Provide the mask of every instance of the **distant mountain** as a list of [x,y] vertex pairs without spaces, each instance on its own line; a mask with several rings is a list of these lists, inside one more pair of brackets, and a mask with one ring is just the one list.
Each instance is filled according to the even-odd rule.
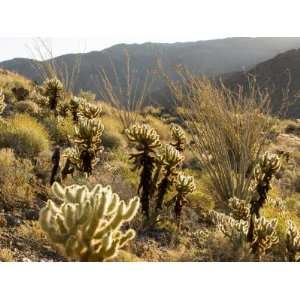
[[[283,96],[283,92],[288,91],[288,98],[291,103],[293,103],[289,108],[286,115],[290,117],[300,118],[300,49],[295,49],[280,54],[271,59],[256,65],[255,67],[246,72],[238,72],[225,76],[224,83],[233,88],[239,85],[245,87],[247,86],[249,77],[255,76],[257,84],[262,88],[266,88],[270,91],[272,98],[272,105],[275,110],[279,109]],[[299,95],[299,101],[297,99]]]
[[[261,62],[287,50],[300,47],[300,37],[287,38],[283,37],[273,38],[233,38],[193,42],[168,44],[160,43],[130,44],[120,44],[101,51],[96,51],[79,55],[81,63],[79,75],[75,83],[75,91],[79,91],[80,89],[91,90],[99,95],[97,87],[94,80],[98,73],[100,68],[104,68],[110,77],[113,73],[111,66],[111,60],[115,64],[116,74],[124,74],[124,49],[129,54],[133,68],[137,70],[137,77],[144,78],[147,70],[152,69],[156,66],[157,59],[159,59],[164,69],[172,78],[176,78],[174,67],[179,64],[186,66],[198,74],[213,76],[224,73],[246,70]],[[40,75],[34,66],[34,60],[17,58],[12,60],[1,62],[0,67],[16,72],[33,80],[40,81]],[[78,55],[74,54],[70,54],[54,58],[55,64],[64,64],[69,72],[78,59]],[[162,88],[161,83],[157,82],[153,86],[151,92],[152,93]],[[120,81],[124,85],[124,76],[120,75]]]

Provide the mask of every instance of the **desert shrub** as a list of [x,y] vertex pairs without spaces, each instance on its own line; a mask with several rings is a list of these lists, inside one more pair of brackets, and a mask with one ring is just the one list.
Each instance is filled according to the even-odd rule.
[[27,114],[35,116],[36,115],[40,112],[40,109],[38,105],[34,102],[30,100],[26,100],[24,101],[20,101],[15,104],[14,107],[15,108],[17,112],[22,113],[27,113]]
[[55,142],[56,144],[69,146],[70,144],[70,139],[72,139],[74,135],[74,125],[71,117],[62,118],[58,119],[53,116],[46,117],[43,121],[51,137]]
[[40,152],[44,151],[49,149],[49,141],[48,134],[45,128],[32,117],[28,115],[24,114],[18,114],[13,117],[6,120],[5,124],[1,124],[0,131],[0,147],[5,148],[13,148],[18,155],[22,157],[33,158]]
[[181,69],[178,73],[182,80],[182,84],[169,81],[169,86],[175,99],[182,105],[181,116],[186,122],[187,129],[191,136],[193,150],[202,168],[207,171],[210,178],[211,191],[218,200],[226,203],[233,195],[243,199],[250,199],[249,187],[251,180],[251,174],[256,163],[264,148],[269,141],[269,134],[274,124],[274,120],[268,115],[270,98],[267,92],[259,90],[253,83],[249,91],[240,90],[237,94],[222,86],[218,86],[209,80],[195,76],[187,70]]
[[102,136],[102,143],[105,148],[112,149],[118,148],[124,145],[124,139],[122,135],[120,133],[112,131],[109,131],[105,129]]
[[24,159],[20,159],[16,158],[14,153],[12,149],[6,148],[8,149],[0,149],[0,181],[1,199],[6,207],[14,208],[20,205],[18,204],[29,206],[33,204],[34,195],[33,184],[35,181],[35,177],[33,171],[33,167],[30,160]]
[[3,262],[13,262],[14,260],[14,255],[11,249],[7,248],[1,248],[0,251],[0,261]]

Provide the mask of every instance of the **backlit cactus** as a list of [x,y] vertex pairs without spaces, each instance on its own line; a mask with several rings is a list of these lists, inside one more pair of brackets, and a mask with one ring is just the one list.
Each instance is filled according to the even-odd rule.
[[75,129],[74,139],[73,141],[79,153],[80,163],[80,170],[90,175],[92,172],[94,163],[97,156],[104,149],[101,145],[101,138],[104,128],[100,120],[96,119],[90,119],[82,118],[79,122]]
[[79,118],[78,114],[81,108],[82,104],[86,102],[86,99],[81,97],[72,97],[69,104],[70,108],[70,109],[72,116],[74,122],[77,122]]
[[187,202],[186,197],[189,194],[194,192],[196,188],[193,176],[187,176],[183,174],[179,174],[175,183],[176,195],[174,198],[175,202],[174,211],[176,219],[178,224],[180,224],[180,223],[182,208]]
[[101,106],[89,103],[86,100],[85,102],[81,102],[80,107],[79,105],[78,116],[80,118],[86,118],[91,119],[98,118],[101,116],[102,110]]
[[158,135],[154,129],[148,125],[145,124],[141,125],[135,124],[126,129],[125,132],[129,141],[133,143],[138,152],[130,154],[130,158],[133,162],[135,170],[141,170],[140,178],[140,182],[138,188],[138,193],[140,194],[142,209],[143,213],[149,218],[150,199],[152,192],[152,180],[156,157],[156,152],[161,146],[160,140]]
[[183,130],[180,126],[176,124],[172,124],[171,127],[171,132],[174,142],[170,144],[175,147],[178,151],[183,152],[185,149],[187,143],[186,136]]
[[5,96],[1,88],[0,90],[0,114],[2,114],[6,106],[5,101],[4,103],[5,99]]
[[182,163],[184,158],[178,150],[171,145],[166,145],[162,148],[161,155],[164,163],[163,176],[163,177],[158,186],[157,196],[156,203],[156,209],[162,209],[162,205],[164,200],[164,198],[167,192],[173,183],[174,179],[178,174],[178,166]]
[[64,88],[62,83],[56,78],[49,78],[51,79],[47,79],[44,83],[45,95],[46,96],[49,98],[49,106],[50,110],[56,111],[57,106],[59,102],[59,101],[63,99]]
[[105,187],[97,184],[91,191],[85,186],[73,185],[65,188],[57,183],[53,183],[52,190],[54,194],[62,203],[58,207],[53,201],[49,200],[46,206],[41,210],[39,220],[41,227],[47,234],[52,243],[59,249],[64,256],[71,260],[80,261],[103,261],[112,258],[118,254],[118,250],[124,246],[128,241],[134,238],[135,234],[134,230],[129,229],[124,232],[120,229],[124,223],[131,221],[136,214],[139,207],[139,199],[136,197],[131,199],[127,205],[117,194],[114,194],[109,186]]
[[251,244],[251,249],[258,259],[260,260],[262,256],[266,254],[266,251],[272,247],[273,245],[277,244],[279,240],[277,234],[276,235],[277,220],[273,219],[269,221],[264,218],[265,217],[261,217],[259,218],[255,218],[254,223],[254,238]]
[[274,176],[281,166],[281,161],[280,156],[266,152],[260,160],[256,167],[254,169],[254,181],[255,187],[254,194],[250,202],[251,206],[250,211],[250,221],[248,234],[247,238],[249,242],[253,242],[254,236],[254,219],[260,217],[260,209],[263,207],[267,200],[267,195],[271,188],[271,181]]
[[143,151],[152,152],[161,146],[160,139],[159,141],[159,136],[155,130],[150,126],[146,124],[138,125],[140,124],[134,124],[127,129],[125,130],[128,140],[136,145],[136,149],[139,151]]
[[286,235],[286,256],[288,261],[293,262],[297,261],[298,263],[300,260],[300,233],[297,228],[295,224],[291,221],[289,219],[288,223],[288,227]]
[[239,244],[244,241],[246,240],[247,231],[248,229],[248,225],[246,221],[240,220],[239,221],[229,216],[222,213],[219,213],[215,211],[209,211],[209,216],[213,224],[216,225],[217,229],[219,230],[228,238],[234,243],[238,243]]
[[239,198],[233,197],[229,199],[228,204],[231,210],[231,216],[238,220],[242,220],[246,221],[249,220],[250,212],[250,205],[247,201],[238,199]]

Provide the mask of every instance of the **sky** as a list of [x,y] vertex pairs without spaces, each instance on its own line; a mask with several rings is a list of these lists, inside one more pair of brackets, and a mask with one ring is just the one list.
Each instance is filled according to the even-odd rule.
[[179,42],[203,40],[231,37],[282,36],[300,36],[299,18],[300,4],[298,0],[250,0],[152,0],[42,0],[29,0],[23,1],[12,0],[1,3],[0,34],[0,61],[18,57],[35,57],[30,49],[34,44],[33,40],[38,37],[51,37],[54,56],[72,52],[84,52],[103,49],[119,43],[170,42]]

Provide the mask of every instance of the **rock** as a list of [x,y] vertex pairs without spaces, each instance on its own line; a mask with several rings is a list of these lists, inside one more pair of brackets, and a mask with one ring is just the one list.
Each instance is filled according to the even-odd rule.
[[7,226],[17,226],[21,225],[21,221],[18,217],[8,214],[4,217],[6,217]]
[[39,215],[38,211],[37,211],[33,209],[26,209],[24,212],[24,216],[26,220],[38,220],[39,216]]

